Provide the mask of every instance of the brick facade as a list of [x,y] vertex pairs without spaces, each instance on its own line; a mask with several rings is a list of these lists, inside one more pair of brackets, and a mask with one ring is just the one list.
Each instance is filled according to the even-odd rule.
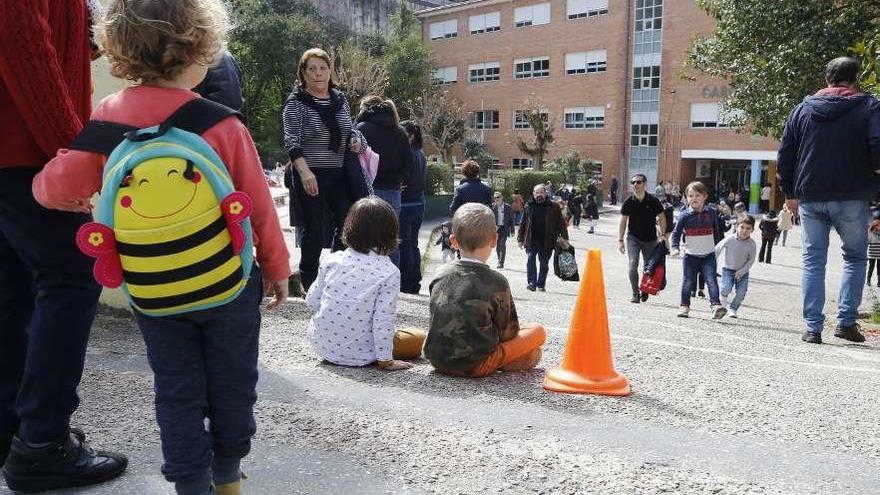
[[[632,84],[632,43],[635,0],[608,0],[608,13],[569,20],[566,14],[566,0],[550,0],[550,23],[514,28],[514,9],[543,2],[539,0],[480,0],[420,12],[424,41],[433,49],[439,67],[457,66],[457,83],[444,86],[455,97],[462,101],[467,112],[484,109],[499,111],[499,129],[471,132],[484,138],[490,153],[499,158],[501,166],[509,166],[512,158],[525,157],[512,143],[511,133],[520,132],[531,136],[531,130],[513,130],[513,113],[533,93],[539,97],[554,124],[556,141],[549,154],[550,160],[574,148],[583,155],[602,161],[606,182],[612,175],[627,176]],[[776,150],[776,141],[722,128],[695,129],[690,126],[690,103],[720,101],[729,89],[723,81],[702,77],[694,81],[683,80],[680,76],[687,49],[695,33],[710,33],[714,22],[692,2],[667,1],[663,7],[662,49],[657,179],[684,182],[694,177],[696,161],[681,159],[681,150]],[[607,50],[607,68],[606,72],[566,75],[565,53]],[[604,129],[564,129],[564,107],[605,107]],[[549,56],[549,77],[514,79],[514,59]],[[468,83],[468,65],[483,62],[500,62],[500,81]],[[500,31],[472,35],[468,26],[470,16],[500,11]],[[431,41],[431,24],[451,19],[458,20],[457,37]],[[720,162],[716,160],[712,164],[714,170]]]

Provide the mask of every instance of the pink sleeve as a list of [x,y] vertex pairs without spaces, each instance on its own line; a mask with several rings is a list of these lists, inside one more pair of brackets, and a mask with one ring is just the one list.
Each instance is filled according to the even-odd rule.
[[256,148],[248,131],[238,118],[231,117],[224,120],[206,132],[203,137],[217,152],[229,169],[236,189],[249,195],[253,203],[253,211],[251,221],[257,253],[257,258],[265,278],[275,281],[285,280],[290,276],[289,255],[273,200],[267,184]]
[[103,168],[105,157],[99,154],[75,150],[60,149],[57,154],[36,176],[32,185],[33,194],[38,203],[47,208],[54,209],[59,209],[70,206],[74,201],[90,199],[101,187]]

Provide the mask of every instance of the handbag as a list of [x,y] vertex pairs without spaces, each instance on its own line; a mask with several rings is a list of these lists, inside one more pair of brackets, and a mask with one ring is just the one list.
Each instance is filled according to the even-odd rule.
[[575,256],[575,248],[569,244],[566,248],[557,243],[554,253],[554,272],[557,277],[564,281],[579,281],[578,265]]
[[[353,203],[365,197],[373,195],[372,180],[368,180],[364,169],[361,164],[361,158],[347,147],[343,164],[351,196],[352,202]],[[352,141],[350,136],[347,142]],[[378,165],[378,154],[376,162]]]

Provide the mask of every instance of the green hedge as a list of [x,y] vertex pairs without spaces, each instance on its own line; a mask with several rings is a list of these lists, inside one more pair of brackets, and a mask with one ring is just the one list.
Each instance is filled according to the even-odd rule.
[[565,182],[562,174],[558,172],[544,171],[500,171],[492,175],[490,179],[490,185],[494,191],[501,191],[505,198],[509,200],[512,196],[515,190],[519,190],[525,199],[530,198],[534,186],[550,181],[557,187]]
[[452,192],[454,187],[453,184],[453,169],[448,165],[436,163],[428,163],[426,172],[427,174],[427,184],[426,195],[435,195]]

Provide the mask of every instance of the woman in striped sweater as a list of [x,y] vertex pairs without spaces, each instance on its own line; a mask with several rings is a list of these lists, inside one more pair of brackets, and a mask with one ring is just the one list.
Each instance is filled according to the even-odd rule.
[[[341,233],[352,199],[344,166],[347,145],[354,153],[361,153],[367,146],[362,134],[352,128],[350,109],[344,94],[335,88],[329,56],[323,49],[314,48],[304,52],[299,63],[297,84],[285,103],[282,117],[283,121],[284,143],[292,164],[291,202],[292,218],[298,218],[298,226],[302,231],[300,273],[303,287],[306,291],[317,277],[320,255],[323,245],[323,233],[331,221],[334,228],[332,251],[342,250]],[[325,204],[332,214],[332,218],[324,218]]]

